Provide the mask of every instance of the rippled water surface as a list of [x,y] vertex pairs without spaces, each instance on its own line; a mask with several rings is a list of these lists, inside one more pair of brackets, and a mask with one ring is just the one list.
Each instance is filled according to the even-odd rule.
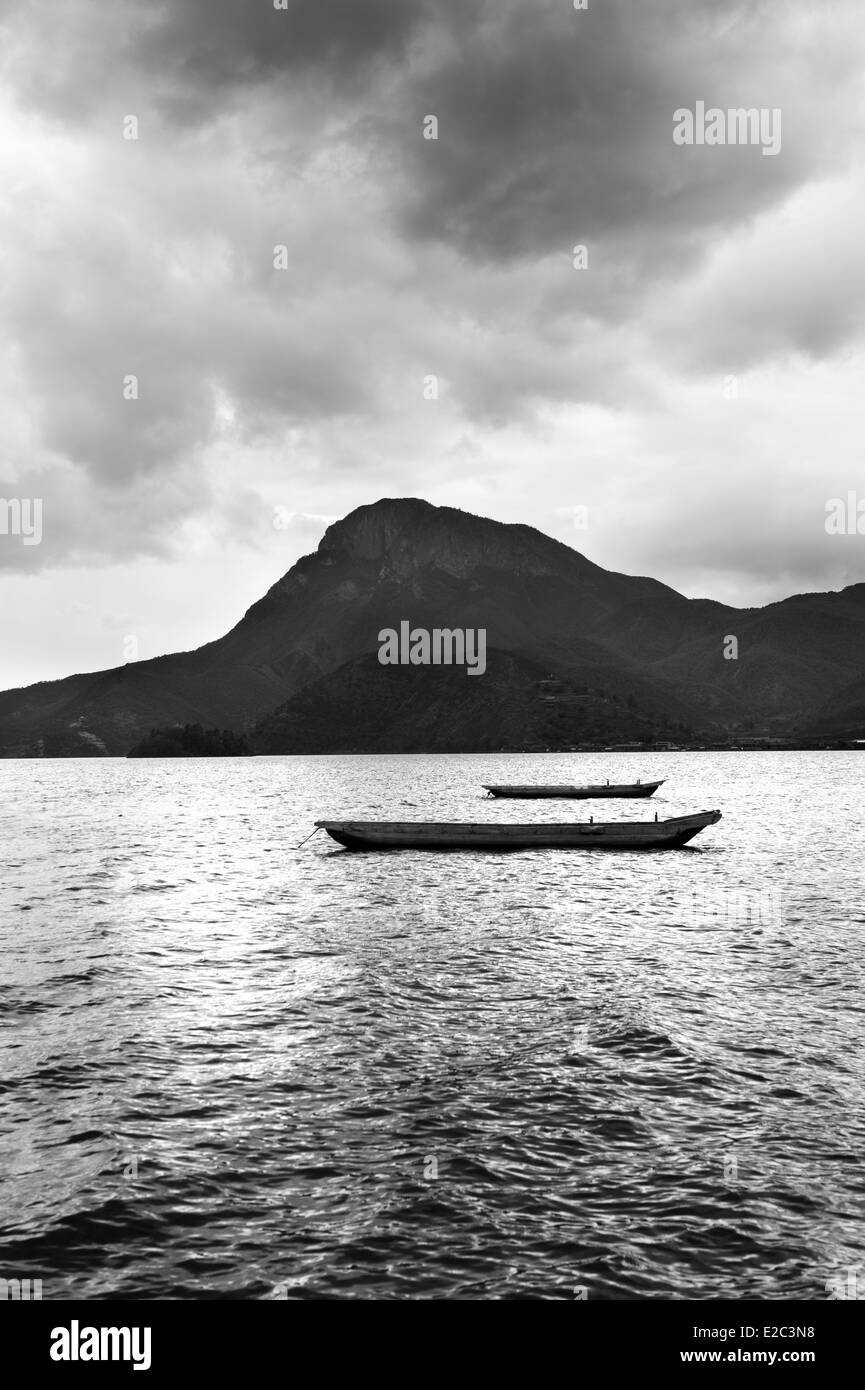
[[[512,1297],[811,1299],[865,1294],[863,1021],[865,753],[671,753],[655,756],[605,755],[0,762],[0,946],[2,1276],[43,1278],[43,1298]],[[321,834],[296,849],[316,818],[439,819],[641,819],[719,806],[725,817],[681,851],[349,854]],[[481,782],[594,780],[669,779],[650,803],[511,803],[482,800]]]

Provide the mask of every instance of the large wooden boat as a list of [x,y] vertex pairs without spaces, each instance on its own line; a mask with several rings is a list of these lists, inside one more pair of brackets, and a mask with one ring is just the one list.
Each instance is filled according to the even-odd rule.
[[590,784],[585,786],[563,785],[484,785],[486,791],[494,797],[518,798],[522,799],[543,798],[573,799],[634,798],[650,797],[666,779],[661,779],[656,781],[640,782],[633,784]]
[[420,849],[425,850],[503,850],[536,848],[662,849],[681,847],[707,826],[714,824],[722,817],[718,809],[692,815],[645,822],[593,822],[545,824],[422,822],[317,821],[315,827],[325,829],[334,840],[352,850]]

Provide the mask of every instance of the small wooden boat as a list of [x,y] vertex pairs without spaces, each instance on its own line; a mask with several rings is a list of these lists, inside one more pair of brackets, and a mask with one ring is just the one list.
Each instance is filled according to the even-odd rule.
[[660,849],[681,847],[707,826],[714,824],[722,817],[718,809],[652,822],[592,822],[552,824],[332,821],[316,821],[316,827],[325,829],[334,840],[352,850],[421,849],[426,850],[502,850],[540,848]]
[[484,785],[486,791],[494,797],[503,797],[527,799],[532,798],[559,798],[582,799],[619,798],[638,798],[651,796],[666,779],[656,781],[627,784],[602,784],[581,786],[567,785]]

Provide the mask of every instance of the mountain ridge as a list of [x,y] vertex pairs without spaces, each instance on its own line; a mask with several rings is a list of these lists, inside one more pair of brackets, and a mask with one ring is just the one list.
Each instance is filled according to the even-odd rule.
[[[787,733],[830,712],[845,689],[855,697],[837,707],[859,709],[857,682],[865,680],[865,581],[837,591],[792,596],[762,608],[736,609],[711,599],[689,599],[656,579],[604,570],[578,551],[524,523],[503,523],[415,498],[381,498],[328,525],[316,550],[298,559],[226,634],[195,649],[0,692],[0,756],[123,754],[152,728],[199,723],[248,733],[296,695],[377,649],[378,632],[408,618],[417,627],[486,628],[490,646],[570,682],[629,701],[660,729],[675,724],[710,733],[753,725]],[[738,660],[724,660],[724,641],[733,634],[739,642]],[[364,680],[354,687],[370,699],[372,687]],[[458,727],[448,737],[461,741]]]

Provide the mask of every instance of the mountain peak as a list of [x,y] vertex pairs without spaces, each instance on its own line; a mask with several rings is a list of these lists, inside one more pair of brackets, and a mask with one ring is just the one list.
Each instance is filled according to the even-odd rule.
[[319,546],[319,555],[325,559],[341,557],[351,560],[379,563],[397,577],[429,565],[460,577],[479,567],[504,568],[516,573],[545,575],[553,573],[565,554],[573,564],[591,565],[575,551],[525,525],[499,522],[451,507],[438,507],[420,498],[386,498],[358,508],[328,528]]
[[417,498],[383,498],[374,503],[360,506],[327,528],[318,547],[320,553],[336,552],[357,559],[378,559],[388,554],[394,544],[410,534],[416,534],[419,529],[430,525],[436,513],[441,510],[424,500]]

